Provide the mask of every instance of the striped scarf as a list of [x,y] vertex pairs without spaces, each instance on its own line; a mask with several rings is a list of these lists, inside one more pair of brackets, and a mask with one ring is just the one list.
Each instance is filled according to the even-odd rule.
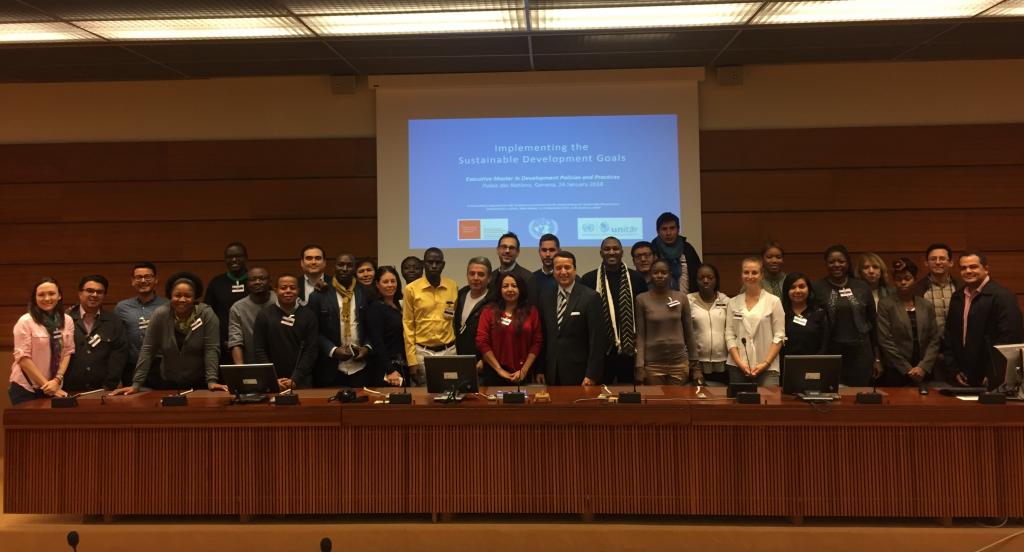
[[357,280],[353,278],[351,285],[347,288],[341,284],[338,278],[334,278],[332,281],[334,288],[342,298],[342,306],[341,304],[343,331],[343,344],[351,342],[352,330],[351,302],[354,296],[355,288],[357,284]]
[[602,299],[603,315],[608,333],[609,342],[615,346],[621,355],[630,356],[636,356],[636,331],[631,279],[628,268],[621,266],[618,272],[619,286],[617,297],[612,297],[612,289],[609,285],[607,272],[604,263],[598,268],[597,281],[597,290]]

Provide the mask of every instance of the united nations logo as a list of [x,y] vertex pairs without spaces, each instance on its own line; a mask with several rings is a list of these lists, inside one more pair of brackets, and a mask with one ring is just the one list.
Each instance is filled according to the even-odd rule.
[[557,234],[558,230],[558,225],[555,220],[546,218],[538,218],[530,221],[528,228],[531,235],[534,239],[538,239],[545,234]]

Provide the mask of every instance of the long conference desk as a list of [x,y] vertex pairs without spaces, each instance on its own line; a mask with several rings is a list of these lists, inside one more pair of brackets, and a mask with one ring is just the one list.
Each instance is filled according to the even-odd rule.
[[301,405],[233,404],[225,393],[194,392],[185,407],[159,407],[160,392],[100,400],[98,394],[79,398],[79,407],[55,409],[46,401],[33,401],[5,410],[4,512],[103,515],[449,514],[598,514],[807,517],[932,518],[1024,516],[1024,404],[986,405],[932,393],[923,397],[914,389],[888,389],[882,405],[854,405],[854,389],[843,389],[841,401],[824,405],[807,404],[762,388],[762,405],[740,405],[725,397],[725,388],[706,388],[702,399],[689,387],[641,387],[644,404],[613,404],[597,399],[600,387],[549,388],[551,403],[532,402],[509,406],[473,395],[460,404],[437,405],[421,390],[414,391],[414,405],[327,402],[332,390],[300,391]]

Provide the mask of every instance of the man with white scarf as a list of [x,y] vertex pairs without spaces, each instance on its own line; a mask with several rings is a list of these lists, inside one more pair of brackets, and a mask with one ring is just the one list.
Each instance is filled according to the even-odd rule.
[[648,287],[643,276],[635,270],[627,268],[622,262],[623,250],[621,242],[618,238],[610,236],[602,241],[600,251],[602,262],[599,268],[584,275],[581,280],[583,284],[598,292],[601,298],[603,315],[607,332],[609,347],[605,357],[604,379],[602,383],[609,384],[617,383],[628,384],[635,382],[636,332],[635,307],[635,297],[640,293],[647,291]]

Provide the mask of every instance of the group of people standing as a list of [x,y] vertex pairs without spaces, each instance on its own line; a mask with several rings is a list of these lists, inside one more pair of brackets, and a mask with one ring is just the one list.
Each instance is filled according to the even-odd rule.
[[929,272],[919,279],[917,264],[904,256],[888,267],[877,255],[865,254],[855,266],[845,246],[833,245],[824,252],[825,276],[819,279],[784,271],[784,248],[774,241],[740,264],[742,291],[732,298],[722,293],[719,268],[703,262],[679,231],[679,217],[667,212],[658,217],[656,239],[634,243],[630,251],[635,269],[624,265],[622,241],[610,236],[600,244],[601,266],[579,277],[574,253],[561,249],[557,235],[542,235],[537,246],[542,267],[533,273],[518,264],[521,242],[513,232],[500,237],[497,248],[498,267],[482,255],[469,260],[462,289],[444,274],[444,252],[435,247],[403,260],[398,269],[344,253],[335,258],[333,275],[328,275],[326,250],[313,243],[302,248],[299,259],[302,275],[271,274],[263,267],[249,267],[245,245],[235,242],[225,249],[226,270],[205,285],[189,271],[171,274],[159,296],[156,266],[143,262],[132,267],[131,284],[137,295],[119,302],[112,313],[102,308],[109,281],[99,274],[80,279],[77,304],[66,311],[59,283],[45,277],[33,287],[28,311],[14,326],[14,356],[9,393],[12,402],[102,388],[124,395],[147,389],[225,388],[219,381],[219,364],[273,363],[281,388],[425,385],[424,357],[444,355],[475,355],[483,384],[492,386],[536,382],[555,386],[624,383],[716,385],[739,381],[778,386],[784,355],[839,354],[843,357],[842,383],[850,386],[944,384],[982,386],[991,364],[991,345],[1023,342],[1020,310],[1015,295],[989,278],[987,258],[979,252],[963,252],[957,259],[962,280],[952,277],[953,251],[944,244],[932,244],[924,255]]

